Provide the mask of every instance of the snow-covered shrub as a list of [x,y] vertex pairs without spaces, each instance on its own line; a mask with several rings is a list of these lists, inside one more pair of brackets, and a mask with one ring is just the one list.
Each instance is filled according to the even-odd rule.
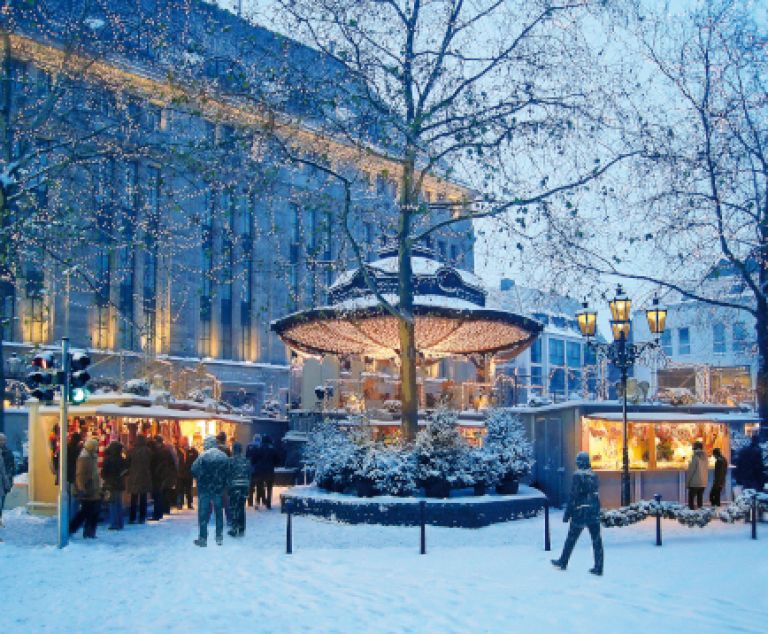
[[405,448],[393,447],[378,450],[378,459],[381,466],[381,477],[376,484],[377,490],[384,495],[391,495],[403,497],[413,495],[417,487],[416,478],[416,462],[413,452]]
[[446,496],[449,488],[464,485],[464,465],[468,448],[465,441],[459,432],[456,413],[442,409],[436,411],[428,422],[426,429],[420,431],[417,435],[414,447],[414,453],[417,465],[417,478],[420,484],[424,486],[430,496],[430,490],[439,489],[438,496]]
[[491,471],[490,476],[493,481],[512,479],[519,480],[530,473],[534,463],[532,443],[527,438],[523,424],[517,416],[507,410],[496,409],[491,410],[486,420],[486,434],[483,445],[484,449],[492,459],[489,464]]
[[499,475],[496,458],[494,454],[490,452],[484,447],[478,447],[476,448],[471,448],[466,452],[460,472],[462,478],[466,486],[484,485],[490,487],[495,486],[499,480]]
[[327,421],[320,422],[310,435],[303,452],[304,461],[307,466],[314,470],[316,486],[330,490],[341,491],[351,483],[354,472],[357,466],[359,448],[348,434],[338,429],[334,421]]
[[126,393],[135,394],[139,396],[150,396],[150,383],[145,379],[131,379],[126,382],[123,387],[123,392]]

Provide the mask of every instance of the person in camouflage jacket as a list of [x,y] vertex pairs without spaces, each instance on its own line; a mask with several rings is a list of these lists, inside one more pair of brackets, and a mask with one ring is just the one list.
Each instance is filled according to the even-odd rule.
[[600,503],[598,493],[598,482],[597,477],[592,470],[588,453],[580,452],[576,457],[577,469],[573,476],[571,495],[563,517],[563,522],[571,521],[561,557],[551,562],[554,566],[565,570],[574,547],[581,533],[585,527],[589,530],[592,541],[594,556],[594,567],[589,571],[594,575],[603,575],[603,566],[604,554],[600,530]]
[[220,546],[223,541],[223,517],[222,496],[229,479],[229,459],[224,452],[217,448],[216,437],[209,436],[204,439],[204,451],[193,463],[191,469],[192,474],[197,481],[199,538],[193,543],[202,547],[207,546],[208,522],[210,518],[212,504],[215,516],[216,534],[216,541]]
[[229,460],[230,464],[228,488],[229,498],[229,516],[231,520],[231,528],[227,533],[233,537],[244,535],[246,522],[245,511],[245,504],[249,489],[251,470],[250,460],[243,455],[242,446],[238,441],[232,444],[232,456]]

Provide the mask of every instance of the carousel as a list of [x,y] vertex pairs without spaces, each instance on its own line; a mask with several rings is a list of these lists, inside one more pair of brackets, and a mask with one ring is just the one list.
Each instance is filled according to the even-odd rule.
[[[509,359],[518,355],[531,345],[542,330],[541,323],[524,316],[486,306],[487,292],[481,280],[471,272],[440,262],[430,249],[415,246],[412,257],[416,348],[419,354],[418,381],[420,407],[428,409],[442,403],[461,411],[478,411],[491,404],[493,399],[493,360],[499,358]],[[341,275],[329,289],[329,304],[288,315],[273,322],[271,326],[285,344],[304,358],[302,366],[301,408],[310,410],[318,407],[317,394],[322,406],[351,413],[367,412],[382,436],[395,431],[399,414],[398,321],[380,303],[368,286],[363,270],[359,268]],[[386,300],[396,307],[398,299],[398,265],[396,247],[382,249],[379,259],[365,265],[369,277]]]

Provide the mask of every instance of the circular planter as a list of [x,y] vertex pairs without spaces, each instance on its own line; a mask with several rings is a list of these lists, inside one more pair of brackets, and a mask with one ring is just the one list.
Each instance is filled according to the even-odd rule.
[[522,484],[517,495],[499,495],[491,492],[483,496],[462,495],[459,491],[455,497],[444,499],[436,499],[413,497],[377,496],[366,498],[327,492],[310,485],[293,487],[281,495],[282,512],[315,517],[348,524],[374,524],[394,526],[418,526],[420,522],[420,505],[425,504],[427,525],[466,528],[477,528],[514,520],[535,517],[545,508],[548,498],[540,491]]

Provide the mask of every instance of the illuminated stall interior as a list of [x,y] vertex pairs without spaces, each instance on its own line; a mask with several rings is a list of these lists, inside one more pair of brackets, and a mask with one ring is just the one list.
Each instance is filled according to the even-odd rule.
[[[710,458],[710,467],[715,466],[711,451],[718,447],[730,460],[730,442],[728,426],[725,422],[703,419],[699,416],[682,414],[631,414],[628,419],[628,444],[630,468],[634,470],[680,470],[686,468],[692,456],[692,442],[702,441],[704,450]],[[582,417],[581,450],[589,452],[592,466],[595,470],[617,471],[621,469],[623,445],[623,425],[620,412]]]

